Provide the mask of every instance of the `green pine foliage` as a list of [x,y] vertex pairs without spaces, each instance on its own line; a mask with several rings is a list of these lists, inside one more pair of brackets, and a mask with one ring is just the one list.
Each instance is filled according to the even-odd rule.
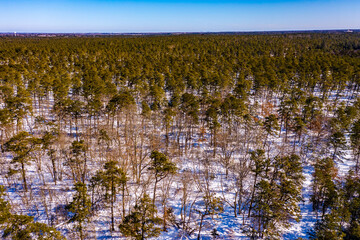
[[254,170],[257,174],[257,179],[254,189],[252,201],[249,210],[249,214],[251,221],[250,229],[248,231],[248,235],[253,238],[277,239],[281,239],[281,226],[287,227],[291,225],[291,220],[300,221],[301,217],[299,203],[301,199],[302,181],[304,180],[301,163],[299,156],[294,155],[279,157],[269,160],[265,160],[262,155],[262,151],[258,150],[253,156],[256,166]]
[[117,192],[119,188],[121,188],[122,198],[123,196],[122,203],[122,211],[125,216],[125,200],[124,202],[126,184],[128,180],[126,174],[122,169],[118,167],[116,161],[107,161],[104,166],[104,170],[98,171],[92,179],[92,184],[93,184],[92,188],[96,188],[96,185],[101,185],[105,192],[104,195],[104,199],[110,203],[111,215],[111,230],[113,231],[115,230],[114,209],[114,205],[116,201]]
[[14,157],[12,161],[16,168],[17,169],[9,169],[9,174],[13,174],[20,170],[22,179],[23,180],[24,190],[27,191],[28,189],[26,177],[26,165],[31,159],[31,153],[38,147],[42,140],[31,136],[28,132],[22,131],[17,134],[4,144],[4,150],[14,153]]
[[155,150],[156,151],[152,151],[150,157],[152,161],[150,166],[148,169],[153,172],[155,178],[154,189],[153,202],[155,205],[156,192],[158,183],[169,175],[171,174],[175,174],[177,170],[175,163],[171,162],[165,154]]
[[11,205],[4,199],[5,193],[5,188],[2,186],[0,186],[0,230],[2,239],[26,240],[37,239],[41,239],[56,240],[65,239],[56,229],[47,225],[43,223],[35,222],[32,216],[13,214],[11,211]]
[[337,175],[337,169],[334,160],[330,158],[325,158],[323,159],[318,159],[314,166],[315,170],[313,175],[314,179],[312,189],[313,187],[313,193],[311,197],[311,201],[313,205],[313,209],[316,213],[320,212],[322,217],[324,217],[327,209],[332,207],[336,203],[338,196],[338,191],[337,186],[335,182],[335,178]]
[[74,187],[75,192],[73,197],[73,201],[69,203],[66,207],[66,209],[70,212],[71,216],[69,222],[73,222],[76,224],[74,229],[78,232],[80,236],[79,236],[81,240],[85,239],[84,228],[86,228],[86,224],[88,223],[91,215],[91,202],[87,192],[87,188],[85,184],[81,182],[77,182]]
[[[360,239],[359,231],[360,217],[359,210],[360,204],[360,200],[359,196],[360,192],[360,181],[359,176],[352,171],[350,171],[347,176],[344,183],[336,182],[334,187],[334,180],[329,175],[327,181],[331,181],[330,186],[336,188],[337,192],[336,194],[331,196],[331,205],[317,222],[310,233],[311,239],[323,240],[328,239],[339,239],[350,240]],[[326,201],[330,202],[327,198]],[[329,191],[326,192],[331,194]]]
[[159,236],[162,230],[163,229],[159,226],[162,221],[160,217],[156,217],[157,211],[156,206],[152,202],[148,195],[146,193],[134,207],[133,211],[129,215],[125,216],[123,222],[119,225],[120,231],[123,235],[127,237],[131,237],[137,240],[142,240],[150,238]]

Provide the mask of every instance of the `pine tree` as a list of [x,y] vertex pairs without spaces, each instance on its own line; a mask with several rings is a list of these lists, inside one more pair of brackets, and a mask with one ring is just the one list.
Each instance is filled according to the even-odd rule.
[[11,207],[9,203],[4,199],[5,193],[5,188],[2,186],[0,186],[0,226],[4,226],[11,217],[11,212],[10,214]]
[[[20,169],[24,186],[24,190],[27,191],[28,189],[26,178],[26,169],[25,167],[27,163],[31,160],[31,154],[35,149],[41,142],[41,140],[37,138],[33,137],[28,133],[23,131],[24,132],[20,132],[4,144],[4,150],[12,152],[16,155],[13,158],[12,163],[15,164],[20,164]],[[9,172],[13,172],[12,168]]]
[[268,164],[268,162],[265,158],[265,154],[264,150],[260,149],[258,149],[250,153],[251,155],[250,159],[252,163],[252,168],[251,170],[254,174],[254,179],[252,188],[251,193],[250,200],[249,204],[248,217],[250,217],[250,214],[253,207],[254,196],[256,188],[257,183],[258,185],[259,179],[260,179]]
[[273,136],[277,134],[277,133],[280,129],[277,117],[273,114],[268,115],[270,116],[265,117],[265,120],[263,124],[263,127],[267,134],[265,139],[264,142],[264,146],[265,146],[268,139],[269,135]]
[[333,155],[333,159],[337,158],[335,157],[340,157],[342,154],[341,150],[345,149],[346,147],[346,140],[343,132],[339,131],[333,133],[330,137],[329,143],[331,144],[334,150]]
[[127,237],[131,237],[137,240],[143,240],[148,238],[155,237],[159,236],[162,228],[159,226],[161,223],[161,218],[155,216],[157,212],[156,206],[152,202],[148,195],[146,193],[135,206],[133,211],[128,215],[124,218],[123,222],[119,225],[120,231],[123,235]]
[[85,239],[84,230],[84,223],[85,223],[89,220],[91,213],[91,202],[87,193],[87,188],[85,184],[81,182],[77,182],[74,187],[75,193],[73,197],[73,201],[65,207],[72,215],[69,221],[70,222],[76,222],[77,225],[76,225],[75,229],[79,232],[81,240]]
[[212,216],[220,213],[223,212],[224,209],[223,202],[219,197],[214,196],[214,194],[205,194],[205,196],[203,198],[204,209],[200,210],[199,208],[197,211],[200,215],[201,216],[200,219],[199,230],[197,239],[200,240],[201,233],[203,225],[203,221],[206,216]]
[[[314,228],[310,233],[310,239],[323,240],[333,240],[344,239],[345,234],[344,234],[342,230],[341,219],[337,213],[335,212],[331,212],[333,213],[328,214],[321,220],[316,222]],[[356,239],[352,238],[350,239],[352,239]]]
[[346,229],[344,230],[345,234],[344,240],[359,240],[360,238],[360,180],[360,176],[356,172],[350,171],[346,179],[345,183],[343,187],[343,192],[344,203],[341,204],[344,206],[341,212],[342,213],[346,211],[349,218],[343,217],[347,222]]
[[218,130],[221,126],[220,122],[219,121],[220,108],[221,102],[219,99],[214,98],[209,100],[209,106],[206,111],[205,114],[205,120],[207,121],[210,131],[211,129],[212,135],[213,154],[214,158],[216,154],[217,142],[217,134]]
[[[99,182],[106,190],[105,198],[110,202],[111,214],[111,230],[113,231],[115,230],[114,225],[114,205],[116,201],[117,190],[121,185],[122,193],[122,204],[123,218],[125,214],[125,204],[124,200],[125,190],[127,179],[126,174],[121,168],[117,167],[117,161],[110,161],[105,163],[104,167],[105,171],[98,171],[93,180]],[[107,194],[109,190],[110,194]]]
[[359,170],[360,151],[360,120],[357,120],[353,125],[353,126],[351,129],[350,137],[351,143],[352,148],[354,153],[354,157],[356,164],[355,169],[357,173]]
[[152,160],[150,164],[149,170],[153,172],[155,179],[154,187],[153,200],[153,204],[155,204],[157,185],[158,183],[165,178],[170,174],[175,174],[177,170],[177,168],[175,164],[171,162],[165,154],[157,151],[152,151],[151,155],[150,156],[151,160]]
[[264,124],[264,128],[268,135],[276,135],[276,132],[280,130],[277,117],[273,114],[270,115],[266,117],[265,118]]
[[52,167],[52,173],[55,184],[56,185],[58,177],[58,171],[56,165],[56,159],[54,145],[59,136],[59,132],[57,128],[53,128],[49,131],[46,131],[42,137],[41,140],[42,145],[42,149],[45,151],[47,151],[47,155],[48,155],[51,161]]
[[33,217],[25,215],[12,214],[10,204],[4,199],[5,193],[5,188],[2,186],[0,186],[0,230],[2,233],[2,238],[5,239],[21,240],[30,239],[46,239],[59,240],[65,238],[57,230],[43,223],[35,222]]
[[332,207],[336,202],[338,194],[337,187],[333,179],[337,176],[337,171],[334,160],[330,158],[325,158],[323,159],[317,159],[315,166],[315,171],[313,175],[314,177],[312,188],[313,188],[313,193],[311,197],[311,201],[313,205],[313,211],[316,211],[316,215],[320,209],[321,213],[323,218],[324,217],[327,209]]
[[87,147],[84,141],[85,140],[75,141],[77,140],[73,141],[70,148],[71,154],[66,163],[70,168],[72,172],[74,182],[80,182],[84,183],[85,181],[87,170],[87,157],[86,155]]
[[255,186],[255,190],[253,199],[254,205],[250,216],[251,224],[249,235],[253,238],[279,239],[282,233],[280,226],[286,227],[290,226],[290,220],[294,220],[299,221],[301,216],[298,204],[301,199],[302,182],[304,178],[302,174],[302,169],[300,159],[297,155],[289,155],[291,156],[278,157],[274,158],[266,168],[264,172],[260,175],[261,179]]
[[360,191],[360,178],[350,170],[344,182],[336,182],[337,195],[335,197],[330,207],[328,207],[326,212],[321,219],[318,220],[310,233],[311,239],[326,240],[328,239],[333,240],[339,239],[350,240],[356,240],[360,239],[360,215],[359,211],[360,207],[360,201],[359,197]]

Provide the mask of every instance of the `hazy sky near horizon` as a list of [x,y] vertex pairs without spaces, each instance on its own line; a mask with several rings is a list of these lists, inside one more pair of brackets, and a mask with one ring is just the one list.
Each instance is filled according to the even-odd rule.
[[116,0],[5,0],[0,0],[0,32],[114,32],[195,32],[222,31],[260,31],[283,30],[360,29],[360,0],[237,0],[176,0],[172,1],[158,0],[130,0],[124,1]]

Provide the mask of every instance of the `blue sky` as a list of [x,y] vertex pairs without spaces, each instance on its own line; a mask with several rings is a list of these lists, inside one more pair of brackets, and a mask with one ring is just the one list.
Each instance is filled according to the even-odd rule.
[[238,31],[300,30],[327,29],[360,29],[360,0],[252,0],[237,1],[233,0],[177,0],[173,1],[157,0],[87,0],[0,0],[0,32],[115,32],[179,32]]

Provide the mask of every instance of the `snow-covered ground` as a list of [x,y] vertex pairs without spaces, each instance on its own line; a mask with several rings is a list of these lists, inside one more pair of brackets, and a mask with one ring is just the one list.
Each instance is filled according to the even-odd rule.
[[[181,213],[181,203],[184,199],[184,188],[187,188],[188,199],[186,205],[188,209],[183,213],[189,228],[193,230],[190,235],[174,225],[168,224],[168,229],[155,239],[197,239],[199,219],[198,213],[204,210],[203,202],[204,188],[208,188],[211,193],[220,198],[226,200],[230,203],[234,200],[234,185],[232,172],[226,178],[225,173],[225,168],[217,159],[211,156],[209,130],[205,135],[200,137],[197,133],[192,136],[192,146],[187,153],[175,158],[178,169],[178,174],[160,183],[157,200],[158,210],[162,214],[160,199],[166,187],[170,186],[167,203],[172,209],[177,221],[179,222]],[[19,175],[8,176],[7,173],[13,156],[6,152],[2,156],[0,183],[8,187],[8,199],[17,212],[34,216],[37,221],[44,222],[54,226],[71,239],[76,237],[72,231],[73,224],[67,222],[67,214],[63,207],[71,201],[74,192],[72,188],[74,183],[68,167],[64,165],[65,159],[59,159],[58,167],[62,169],[62,177],[55,185],[50,169],[51,167],[48,156],[36,156],[37,160],[32,161],[25,167],[30,191],[26,193],[22,191],[22,186]],[[331,155],[331,150],[327,150],[327,144],[323,143],[318,146],[319,149],[305,150],[299,145],[296,151],[302,150],[301,156],[303,164],[303,173],[305,178],[302,192],[303,200],[299,203],[302,217],[300,222],[292,221],[290,229],[284,229],[283,239],[307,238],[307,233],[313,226],[316,221],[316,216],[312,209],[310,198],[312,191],[313,165],[314,159]],[[209,215],[204,218],[204,226],[201,232],[202,239],[212,239],[211,233],[215,229],[220,239],[249,239],[243,231],[248,219],[242,219],[246,214],[240,214],[234,218],[234,209],[229,204],[225,203],[223,212],[215,215]],[[110,221],[109,214],[109,208],[104,207],[95,212],[86,228],[88,237],[96,239],[121,239],[121,234],[117,231],[110,233],[109,228]],[[153,181],[145,169],[142,178],[143,184],[137,184],[133,178],[129,180],[127,193],[127,209],[131,208],[144,189],[151,195]],[[354,165],[351,159],[351,150],[346,150],[342,158],[336,160],[340,178],[345,176]],[[92,160],[89,164],[88,181],[97,170],[102,168],[106,158],[103,153],[94,150]],[[268,153],[272,158],[284,149],[284,128],[280,135],[268,139],[271,144]],[[31,132],[34,127],[34,117],[28,116],[24,124],[24,130]],[[238,161],[247,153],[235,150],[231,158],[232,163]],[[115,211],[117,226],[120,222],[120,194]],[[295,136],[289,133],[289,142],[285,149],[291,149]],[[73,136],[65,136],[64,146],[68,146]],[[251,177],[247,177],[244,182],[247,189],[251,183]],[[304,135],[305,143],[312,140],[310,133]],[[243,129],[233,129],[238,131],[241,137],[247,137]],[[48,109],[43,109],[47,114],[47,119],[53,119]],[[266,117],[259,112],[258,117],[262,119]],[[250,144],[250,148],[252,151],[256,144]],[[70,125],[65,128],[70,134]],[[50,108],[54,101],[50,99]],[[349,101],[345,98],[338,101]],[[276,114],[276,106],[272,111]],[[164,131],[160,134],[164,138]],[[74,128],[71,133],[76,133]],[[170,140],[175,141],[175,136]],[[164,130],[157,128],[159,132]],[[335,97],[330,97],[330,101]],[[179,140],[184,143],[184,139]],[[82,132],[81,128],[78,133]]]

